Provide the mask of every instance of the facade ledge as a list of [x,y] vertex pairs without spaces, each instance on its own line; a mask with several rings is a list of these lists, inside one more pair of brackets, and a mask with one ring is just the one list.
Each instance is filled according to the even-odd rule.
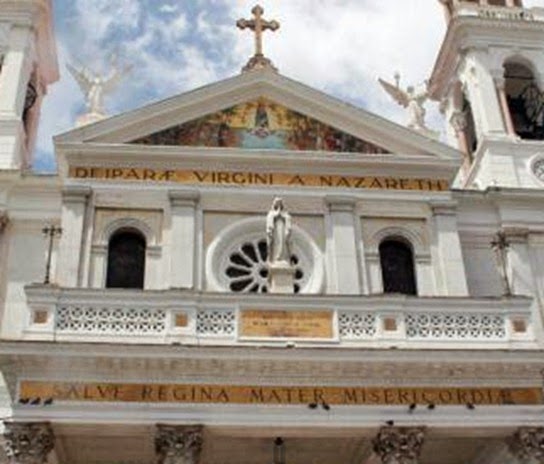
[[259,295],[191,292],[182,290],[142,291],[102,289],[72,289],[30,284],[25,288],[28,304],[28,322],[22,335],[22,340],[90,343],[206,345],[211,346],[266,346],[415,349],[534,349],[538,347],[538,317],[532,299],[523,297],[502,298],[410,297],[399,295],[350,296],[334,295]]

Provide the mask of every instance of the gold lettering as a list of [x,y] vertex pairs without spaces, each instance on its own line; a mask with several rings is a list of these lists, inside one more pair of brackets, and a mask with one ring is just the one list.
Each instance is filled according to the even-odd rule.
[[332,180],[332,176],[320,176],[320,185],[323,186],[332,187],[333,185]]
[[299,185],[303,186],[306,185],[304,180],[303,180],[301,176],[297,175],[293,177],[288,181],[288,185]]
[[236,172],[232,174],[232,179],[233,183],[240,185],[242,185],[246,184],[247,180],[245,174],[240,172]]
[[251,389],[250,392],[250,402],[265,403],[265,399],[263,390],[264,389],[261,388],[257,389]]
[[293,404],[324,403],[344,405],[365,404],[469,404],[506,404],[529,405],[543,404],[543,394],[540,387],[511,389],[505,388],[387,388],[327,387],[315,388],[299,386],[238,386],[154,384],[82,383],[26,381],[22,380],[19,385],[19,398],[53,398],[68,401],[111,402],[115,401],[136,402],[158,402],[205,403],[264,404]]
[[85,178],[89,177],[89,173],[87,168],[83,168],[77,167],[74,172],[74,177],[79,178]]
[[154,181],[157,174],[154,170],[150,169],[144,169],[143,174],[143,179],[146,180],[152,180]]
[[[140,180],[140,176],[137,171],[136,169],[131,169],[125,174],[124,179],[130,180],[132,179],[136,180]],[[143,178],[145,179],[145,173]]]
[[198,182],[203,183],[204,183],[209,176],[209,173],[201,173],[197,171],[193,171],[193,175],[197,178]]
[[337,182],[336,185],[338,187],[343,187],[350,188],[351,186],[350,182],[344,177],[340,177]]

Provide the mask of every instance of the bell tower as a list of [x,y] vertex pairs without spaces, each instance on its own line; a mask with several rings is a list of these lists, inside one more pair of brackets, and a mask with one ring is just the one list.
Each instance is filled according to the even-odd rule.
[[24,170],[31,166],[42,99],[49,85],[59,78],[55,41],[53,34],[52,11],[51,0],[0,0],[0,170]]
[[524,8],[522,0],[439,0],[443,5],[448,26],[446,35],[432,74],[430,88],[432,97],[440,102],[448,124],[448,140],[465,154],[465,163],[458,179],[459,187],[483,189],[490,187],[528,188],[544,188],[544,157],[544,8]]

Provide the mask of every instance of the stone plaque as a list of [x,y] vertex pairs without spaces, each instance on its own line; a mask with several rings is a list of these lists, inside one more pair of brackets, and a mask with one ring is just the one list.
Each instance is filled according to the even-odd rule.
[[333,331],[333,312],[328,310],[320,311],[291,311],[269,310],[241,310],[240,337],[261,338],[292,338],[315,339],[332,339],[334,334]]

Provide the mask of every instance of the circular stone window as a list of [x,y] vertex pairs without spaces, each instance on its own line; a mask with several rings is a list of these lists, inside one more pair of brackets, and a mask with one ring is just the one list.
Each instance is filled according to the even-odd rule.
[[[225,271],[226,276],[229,281],[229,287],[232,292],[268,293],[269,283],[268,281],[269,273],[267,262],[268,254],[267,242],[264,238],[245,242],[240,245],[238,249],[232,252],[228,260],[229,264]],[[295,278],[294,289],[295,293],[299,293],[301,289],[305,284],[305,271],[298,256],[294,253],[291,257],[291,263],[295,268]]]
[[[218,236],[209,247],[206,258],[206,275],[209,289],[217,291],[228,291],[240,293],[267,293],[269,289],[269,274],[267,262],[268,252],[265,234],[265,219],[249,219],[237,223],[229,227]],[[291,263],[295,268],[295,276],[294,289],[295,293],[320,293],[324,279],[323,264],[323,259],[320,251],[311,238],[298,227],[293,226],[292,235],[292,248]]]

